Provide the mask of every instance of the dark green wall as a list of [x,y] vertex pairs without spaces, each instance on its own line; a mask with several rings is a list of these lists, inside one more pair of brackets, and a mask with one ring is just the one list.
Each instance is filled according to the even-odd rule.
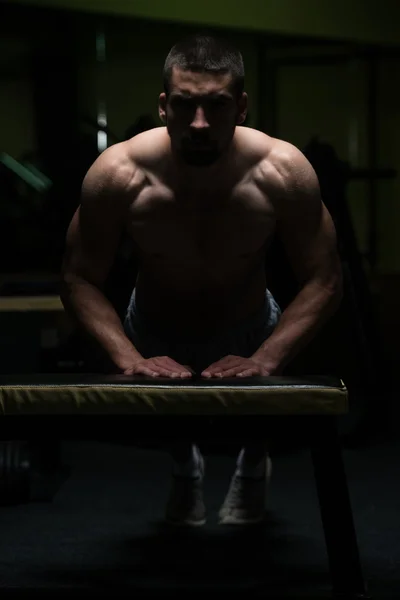
[[[148,113],[157,121],[157,98],[162,89],[161,72],[164,59],[172,44],[188,30],[187,26],[149,22],[123,18],[88,18],[76,23],[75,40],[78,56],[78,93],[77,100],[79,114],[96,121],[100,100],[105,106],[110,128],[119,139],[140,114]],[[333,145],[340,157],[356,167],[366,166],[368,153],[367,76],[365,62],[356,60],[352,63],[327,66],[286,66],[279,69],[277,80],[277,135],[302,148],[314,134]],[[1,150],[5,150],[17,158],[24,152],[35,147],[34,114],[32,87],[28,71],[23,69],[20,76],[3,81],[0,90],[0,109]],[[393,82],[399,79],[400,63],[398,59],[380,59],[378,63],[378,99],[379,129],[377,155],[379,165],[400,168],[400,148],[397,142],[400,132],[400,90]],[[377,270],[381,273],[400,273],[400,237],[397,232],[400,219],[400,186],[398,177],[394,180],[380,182],[378,186],[378,204],[377,227],[379,233]],[[257,127],[261,111],[268,113],[268,104],[258,106],[259,78],[257,48],[252,34],[227,32],[243,52],[246,68],[246,86],[250,101],[250,117],[248,125]],[[365,182],[354,182],[349,187],[349,201],[361,249],[366,249],[366,208],[367,188]],[[300,49],[274,51],[275,58],[285,55],[318,55],[327,50],[323,47],[311,44]],[[106,38],[106,63],[96,62],[96,34],[102,30]],[[58,124],[59,144],[63,144],[63,114]],[[26,41],[22,38],[12,42],[13,48],[18,42],[26,54]],[[82,123],[80,127],[82,131],[94,131]],[[266,88],[273,84],[266,73]]]
[[47,0],[10,0],[16,3],[23,3],[29,5],[69,8],[82,11],[110,13],[170,22],[210,25],[286,34],[357,40],[363,42],[375,42],[385,44],[400,44],[400,34],[398,26],[400,9],[397,0],[337,0],[333,1],[307,0],[232,0],[228,3],[223,0],[205,0],[195,3],[184,0],[174,0],[170,2],[163,0]]

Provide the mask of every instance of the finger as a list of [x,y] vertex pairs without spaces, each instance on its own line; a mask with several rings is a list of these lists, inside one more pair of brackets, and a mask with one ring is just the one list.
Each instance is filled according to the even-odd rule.
[[227,370],[225,365],[225,367],[221,366],[217,367],[213,368],[215,369],[206,369],[202,374],[202,376],[207,377],[221,377],[227,372],[233,370],[231,369]]
[[192,377],[192,373],[181,368],[181,370],[166,370],[160,369],[160,373],[164,376],[171,378],[180,378],[180,379]]
[[236,375],[245,377],[250,376],[257,376],[255,375],[264,376],[269,376],[269,372],[265,369],[254,368],[252,369],[247,369]]
[[163,376],[171,378],[182,378],[183,373],[178,371],[179,370],[174,371],[169,369],[160,369],[159,371]]
[[148,374],[150,370],[151,372],[156,374],[156,376],[169,377],[171,377],[176,378],[180,376],[178,372],[173,371],[170,369],[163,368],[155,364],[154,368],[146,367],[141,367],[141,368],[140,372],[147,372],[144,374]]
[[182,365],[181,365],[173,359],[168,356],[165,356],[161,357],[155,357],[153,360],[158,364],[160,364],[160,366],[164,366],[166,368],[171,368],[172,370],[176,370],[183,367]]
[[237,377],[247,377],[252,376],[258,374],[258,370],[256,369],[247,369],[236,374]]
[[191,378],[193,374],[192,372],[185,370],[177,372],[176,371],[174,376],[181,378],[181,379],[186,378]]
[[210,365],[201,375],[210,376],[217,375],[229,369],[237,368],[239,366],[243,367],[243,357],[232,356],[228,356],[221,360]]
[[214,377],[218,376],[222,373],[223,369],[224,368],[218,367],[216,367],[213,369],[208,368],[204,371],[203,371],[201,375],[205,377]]
[[242,376],[247,376],[254,375],[258,373],[258,368],[254,367],[243,370],[243,365],[240,366],[233,369],[230,369],[222,373],[221,377],[230,377],[239,376],[239,374],[243,373],[246,374]]
[[195,371],[188,365],[182,365],[178,363],[176,363],[176,364],[179,369],[180,375],[182,378],[187,377],[193,377],[191,376],[195,374]]
[[211,365],[201,373],[201,375],[206,377],[210,377],[214,375],[217,369],[216,363],[212,365]]
[[[211,373],[210,377],[214,377],[219,378],[235,376],[240,370],[237,366],[236,368],[220,370],[216,372]],[[243,364],[241,368],[242,370],[243,368]]]
[[144,375],[152,377],[158,377],[159,375],[157,372],[145,367],[141,367],[134,373],[140,375]]
[[163,368],[171,373],[173,377],[188,377],[192,374],[188,369],[178,363],[166,355],[165,357],[156,357],[153,359],[156,365],[159,365],[159,367]]

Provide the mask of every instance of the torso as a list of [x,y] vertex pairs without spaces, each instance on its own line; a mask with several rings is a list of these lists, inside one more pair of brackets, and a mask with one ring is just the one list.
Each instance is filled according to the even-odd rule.
[[[140,192],[130,205],[127,227],[127,232],[133,241],[139,268],[136,286],[136,298],[138,310],[157,327],[191,335],[204,335],[242,320],[261,309],[264,303],[266,286],[265,263],[266,250],[274,232],[276,216],[272,202],[258,187],[253,176],[258,163],[264,157],[268,138],[259,132],[259,147],[246,152],[246,128],[237,128],[243,139],[243,151],[237,158],[232,174],[221,186],[215,185],[202,191],[178,189],[168,182],[168,176],[159,164],[141,165],[143,177]],[[161,127],[154,131],[159,135],[166,135]]]

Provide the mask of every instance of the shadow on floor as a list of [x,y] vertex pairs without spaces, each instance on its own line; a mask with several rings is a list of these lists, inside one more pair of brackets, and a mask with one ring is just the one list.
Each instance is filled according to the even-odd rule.
[[320,565],[299,565],[296,559],[300,553],[311,554],[316,550],[311,548],[309,539],[289,535],[285,530],[285,524],[268,512],[265,525],[246,528],[208,526],[196,529],[190,528],[175,529],[157,521],[149,525],[149,534],[132,536],[116,542],[109,548],[110,564],[97,566],[93,569],[79,567],[45,570],[35,573],[36,581],[40,577],[47,585],[62,584],[68,581],[69,585],[81,588],[89,587],[91,591],[109,589],[116,585],[121,588],[134,591],[154,591],[191,593],[196,590],[200,593],[218,590],[256,594],[268,591],[268,597],[286,597],[293,589],[293,596],[329,598],[330,582],[329,572]]

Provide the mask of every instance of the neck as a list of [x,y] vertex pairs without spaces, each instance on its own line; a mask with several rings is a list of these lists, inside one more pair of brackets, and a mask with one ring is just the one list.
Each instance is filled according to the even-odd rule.
[[206,189],[214,189],[220,185],[226,178],[229,173],[229,165],[233,150],[233,142],[227,151],[213,164],[209,166],[199,167],[190,166],[182,160],[179,156],[174,153],[172,155],[172,171],[174,174],[174,178],[179,186],[205,190]]

